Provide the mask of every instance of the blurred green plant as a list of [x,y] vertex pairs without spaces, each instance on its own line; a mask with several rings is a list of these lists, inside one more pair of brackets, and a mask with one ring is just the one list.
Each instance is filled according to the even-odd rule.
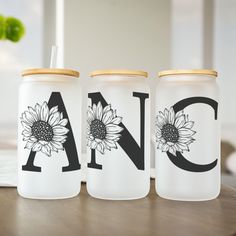
[[1,15],[0,16],[0,40],[9,40],[13,42],[17,42],[23,37],[25,33],[25,29],[24,25],[19,19],[12,17],[5,17]]

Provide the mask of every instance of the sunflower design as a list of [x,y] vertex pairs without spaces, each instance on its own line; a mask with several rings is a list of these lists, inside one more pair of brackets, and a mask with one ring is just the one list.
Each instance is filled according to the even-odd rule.
[[167,152],[167,151],[173,154],[174,155],[176,155],[176,151],[181,152],[185,151],[189,151],[189,146],[195,139],[191,137],[197,132],[192,130],[194,123],[193,121],[189,121],[188,115],[184,114],[183,110],[180,111],[175,114],[175,113],[172,106],[170,110],[166,109],[162,112],[160,111],[156,118],[156,134],[157,148],[161,150],[163,151],[161,152]]
[[47,156],[51,156],[51,151],[57,152],[60,150],[64,150],[63,145],[67,138],[66,134],[70,131],[65,127],[68,123],[68,119],[63,118],[63,113],[58,111],[58,106],[55,106],[50,109],[45,101],[42,106],[37,103],[33,109],[30,105],[26,111],[22,113],[21,119],[21,123],[24,129],[22,133],[23,137],[23,141],[27,141],[25,148],[30,149],[35,152],[41,152],[47,155]]
[[88,108],[87,115],[88,129],[87,146],[88,146],[92,149],[96,149],[97,150],[102,154],[104,154],[105,149],[109,150],[110,152],[111,148],[113,148],[117,149],[117,145],[116,142],[120,139],[121,135],[120,132],[124,129],[118,125],[122,122],[122,117],[116,115],[116,111],[112,109],[110,104],[104,107],[104,110],[100,102],[99,101],[97,105],[93,104],[93,107],[89,106]]

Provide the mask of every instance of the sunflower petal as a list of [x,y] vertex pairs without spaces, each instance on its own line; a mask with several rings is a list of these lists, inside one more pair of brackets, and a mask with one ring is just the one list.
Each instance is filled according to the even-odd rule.
[[157,115],[156,122],[156,124],[160,130],[162,127],[164,127],[162,126],[166,124],[166,123],[165,119],[161,116]]
[[175,116],[176,118],[179,117],[184,114],[184,111],[183,110],[179,110],[181,111],[177,112]]
[[106,134],[106,138],[105,136],[106,140],[108,139],[111,140],[120,139],[121,135],[119,134]]
[[61,142],[53,141],[51,141],[51,145],[53,145],[56,149],[60,150],[64,150],[64,148]]
[[188,151],[189,151],[189,148],[187,144],[178,142],[176,145],[182,150],[185,151],[183,150]]
[[101,139],[97,138],[95,138],[95,140],[97,143],[101,143],[103,141]]
[[105,149],[109,150],[110,152],[111,150],[111,149],[105,142],[104,140],[104,145]]
[[120,133],[123,129],[123,128],[117,125],[112,124],[108,124],[107,126],[106,124],[106,129],[107,133]]
[[174,144],[175,143],[171,142],[168,141],[167,143],[170,147],[174,145]]
[[103,109],[103,113],[105,113],[110,110],[111,110],[111,104],[109,104]]
[[41,150],[42,146],[40,143],[34,143],[36,144],[32,147],[32,151],[33,151],[37,152]]
[[176,148],[175,150],[174,146],[173,146],[168,149],[170,150],[168,150],[171,154],[176,155]]
[[95,119],[93,111],[90,109],[92,108],[88,109],[87,114],[87,120],[89,124]]
[[166,140],[162,137],[160,140],[163,144],[166,143]]
[[101,154],[104,154],[104,145],[103,147],[102,143],[99,143],[96,148]]
[[47,122],[49,117],[49,110],[48,106],[46,102],[44,102],[42,106],[40,116],[41,114],[41,120]]
[[35,121],[34,117],[33,116],[30,112],[26,111],[24,112],[26,121],[28,121],[31,125],[29,126],[32,126]]
[[97,107],[96,104],[93,104],[92,109],[95,116],[96,118],[96,111]]
[[167,152],[169,149],[170,148],[168,144],[164,144],[162,148],[163,153],[164,152]]
[[23,141],[27,141],[31,138],[25,136],[23,137]]
[[108,111],[103,114],[102,121],[105,125],[111,122],[113,118],[113,114],[112,110],[110,110]]
[[112,141],[117,142],[120,140],[120,136],[119,138],[116,138]]
[[41,140],[38,142],[42,145],[47,145],[49,143],[47,141]]
[[186,122],[190,121],[189,120],[189,116],[187,114],[186,116]]
[[156,128],[156,132],[161,135],[161,130],[157,125]]
[[177,144],[177,142],[174,146],[176,150],[176,151],[180,152],[184,152],[183,151]]
[[91,143],[91,149],[96,149],[96,148],[98,144],[94,139]]
[[50,146],[51,150],[52,150],[58,153],[58,150],[52,143],[51,141],[48,145]]
[[56,135],[64,135],[68,133],[69,131],[70,130],[66,128],[66,127],[58,125],[57,125],[53,127],[53,133]]
[[24,112],[23,112],[20,118],[20,119],[26,123],[27,125],[32,126],[33,123],[28,121],[26,117]]
[[30,136],[30,140],[33,142],[37,142],[37,140],[34,136]]
[[158,144],[157,148],[161,150],[162,150],[163,146],[163,143],[162,142],[158,142]]
[[42,145],[41,152],[42,152],[48,156],[51,156],[51,150],[49,146],[48,145],[44,145],[43,147]]
[[113,118],[117,117],[116,112],[116,110],[113,110]]
[[194,123],[193,121],[188,121],[190,122],[185,123],[183,127],[189,129],[191,129],[193,127]]
[[31,107],[29,105],[28,109],[30,113],[34,119],[34,121],[37,121],[38,119],[36,111]]
[[61,142],[62,144],[66,142],[66,139],[63,139]]
[[113,119],[111,122],[112,123],[118,125],[122,122],[122,117],[118,116],[114,118]]
[[182,128],[184,126],[185,122],[185,117],[186,116],[182,115],[178,117],[177,117],[174,124],[177,129]]
[[104,140],[105,143],[107,143],[105,144],[111,148],[113,148],[117,149],[117,147],[116,142],[115,142],[112,140]]
[[58,124],[60,120],[60,113],[58,112],[56,112],[52,114],[49,116],[48,122],[50,126],[54,126]]
[[173,126],[175,119],[175,111],[174,113],[173,107],[171,107],[169,113],[168,120],[169,124],[172,124]]
[[160,110],[158,116],[161,116],[165,121],[165,116],[163,112],[161,111]]
[[178,142],[185,143],[189,142],[192,138],[190,137],[179,137]]
[[26,131],[28,130],[23,130],[22,135],[26,137],[30,137],[32,134],[33,133]]
[[37,120],[40,120],[41,114],[40,116],[41,112],[41,107],[38,103],[35,105],[35,109],[37,116]]
[[185,143],[188,145],[194,142],[195,140],[196,139],[191,139]]
[[68,137],[65,135],[54,135],[53,137],[53,141],[57,141],[60,142]]
[[102,118],[103,110],[100,100],[97,105],[96,112],[96,118],[99,120],[103,119]]
[[58,125],[65,126],[67,125],[68,121],[69,120],[65,118],[61,120],[60,120],[58,124]]
[[156,136],[159,140],[162,136],[161,134],[157,132],[156,135]]
[[31,132],[31,128],[26,122],[22,121],[21,122],[21,123],[24,129],[25,129],[29,132]]
[[51,108],[49,112],[49,116],[50,115],[58,111],[58,106],[55,106]]
[[94,114],[93,109],[93,107],[89,106],[88,107],[88,111],[89,111],[93,114]]
[[195,131],[188,129],[184,128],[180,128],[179,131],[179,136],[182,137],[190,137],[196,133]]
[[165,122],[167,123],[168,122],[168,118],[169,112],[167,108],[165,108],[164,111]]
[[30,141],[28,141],[25,146],[24,148],[29,149],[31,149],[35,143],[36,142]]

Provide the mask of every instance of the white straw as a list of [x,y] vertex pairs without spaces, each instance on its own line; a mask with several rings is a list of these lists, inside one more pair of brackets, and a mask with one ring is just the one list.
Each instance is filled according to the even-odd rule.
[[53,44],[51,51],[51,55],[50,68],[56,68],[57,66],[57,58],[58,50],[58,46],[54,45]]

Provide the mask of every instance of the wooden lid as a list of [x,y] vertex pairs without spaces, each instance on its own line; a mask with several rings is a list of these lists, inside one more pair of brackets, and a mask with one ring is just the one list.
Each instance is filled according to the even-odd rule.
[[104,75],[116,75],[137,76],[148,77],[148,73],[144,71],[128,70],[115,70],[111,69],[113,70],[97,70],[90,73],[90,77],[92,77]]
[[205,75],[217,77],[218,73],[216,71],[207,69],[193,69],[191,70],[167,70],[159,72],[158,75],[160,77],[172,75]]
[[27,69],[22,72],[22,76],[34,75],[41,74],[51,74],[64,75],[68,76],[79,77],[80,73],[78,71],[67,69],[51,68],[36,68],[32,69]]

